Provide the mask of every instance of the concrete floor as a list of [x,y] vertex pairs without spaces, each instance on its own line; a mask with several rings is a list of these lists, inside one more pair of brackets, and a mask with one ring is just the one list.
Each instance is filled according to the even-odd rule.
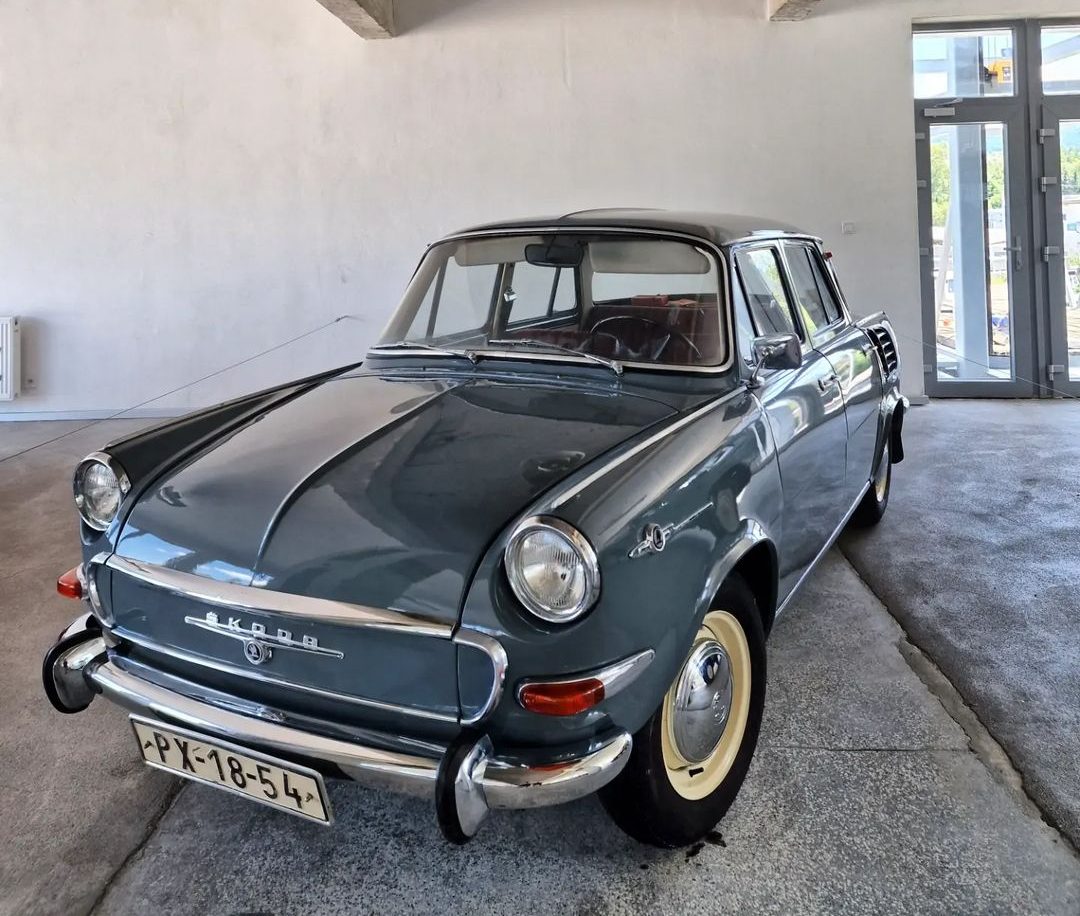
[[[833,552],[775,628],[770,644],[770,685],[761,744],[743,792],[712,843],[674,853],[646,849],[621,836],[592,799],[556,809],[494,814],[473,844],[458,850],[441,842],[429,805],[344,784],[330,789],[337,821],[332,829],[319,828],[202,787],[187,785],[174,795],[175,781],[140,766],[123,714],[99,701],[80,716],[53,713],[39,690],[39,654],[73,614],[72,604],[54,596],[53,579],[78,559],[68,478],[73,462],[129,424],[114,421],[0,464],[0,607],[11,635],[0,678],[0,801],[12,840],[0,847],[0,913],[135,913],[342,912],[716,912],[1075,913],[1080,911],[1080,859],[1020,789],[1018,776],[945,679],[907,641],[891,616],[839,552]],[[875,589],[918,588],[916,609],[933,600],[942,608],[929,623],[903,613],[903,592],[885,598],[918,641],[929,631],[928,648],[981,715],[995,709],[979,692],[989,682],[1042,702],[1067,686],[1075,635],[1054,627],[1069,611],[1064,583],[1048,567],[1060,559],[1066,577],[1076,557],[1017,552],[1014,542],[1057,522],[1023,510],[993,522],[995,501],[1022,486],[1042,509],[1043,478],[1065,489],[1071,444],[1054,442],[1077,405],[948,405],[919,409],[910,416],[909,461],[897,469],[891,512],[876,532],[845,538],[843,547]],[[1039,710],[1040,729],[1057,722],[1051,747],[1026,749],[1053,776],[1074,767],[1078,725],[1052,702]],[[1015,607],[1018,584],[1035,578],[1060,597],[1059,610],[1019,629],[1002,607]],[[997,480],[1002,454],[1019,445],[1022,430],[1030,455],[1021,478]],[[57,425],[0,424],[0,453],[17,451],[7,433],[50,439]],[[975,526],[1004,551],[968,549],[954,534]],[[995,424],[998,448],[963,448],[954,431],[966,427],[977,444]],[[1014,761],[1023,759],[1025,731],[1019,727],[1001,737]],[[973,606],[966,597],[985,576],[995,585]],[[1010,646],[994,655],[994,628],[1003,622]],[[974,501],[969,479],[994,496],[989,507]],[[1030,635],[1039,664],[1019,648]],[[941,455],[966,455],[958,472]],[[921,571],[909,581],[897,572],[906,566]],[[940,577],[923,574],[932,561],[943,571]],[[957,604],[980,612],[949,616]],[[1027,622],[1039,609],[1020,604]],[[947,559],[961,549],[965,566]]]
[[1080,846],[1080,511],[1080,401],[964,402],[934,402],[911,413],[908,458],[897,468],[887,521],[872,532],[846,535],[840,546],[918,645],[940,666],[1023,773],[1026,789],[1076,846]]

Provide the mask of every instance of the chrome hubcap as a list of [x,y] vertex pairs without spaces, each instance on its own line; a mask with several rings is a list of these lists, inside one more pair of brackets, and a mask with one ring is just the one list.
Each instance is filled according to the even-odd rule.
[[728,654],[720,643],[710,639],[697,644],[684,666],[677,682],[672,713],[672,735],[678,753],[689,763],[699,763],[708,758],[720,741],[726,727],[732,706],[733,688],[732,668]]
[[888,444],[886,442],[874,482],[874,488],[876,497],[879,503],[884,499],[888,480],[889,469],[890,465]]

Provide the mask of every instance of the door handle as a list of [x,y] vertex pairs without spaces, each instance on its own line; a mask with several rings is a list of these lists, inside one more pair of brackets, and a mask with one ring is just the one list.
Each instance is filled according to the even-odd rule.
[[824,392],[828,391],[833,384],[839,382],[839,377],[835,372],[829,375],[818,379],[818,385],[821,391]]
[[1022,254],[1023,250],[1022,237],[1018,235],[1014,237],[1014,245],[1010,246],[1008,245],[1004,246],[1004,251],[1014,252],[1014,268],[1018,271],[1022,269],[1023,265],[1023,259]]

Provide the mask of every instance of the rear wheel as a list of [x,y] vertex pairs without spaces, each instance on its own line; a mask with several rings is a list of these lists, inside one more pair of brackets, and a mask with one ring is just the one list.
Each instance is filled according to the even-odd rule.
[[869,488],[851,518],[851,523],[856,527],[870,527],[877,524],[883,517],[888,504],[891,485],[891,472],[892,466],[889,443],[887,438],[876,472]]
[[688,655],[658,709],[635,736],[631,758],[623,772],[601,792],[601,800],[610,815],[625,832],[641,842],[667,848],[683,846],[704,838],[727,812],[743,782],[755,749],[764,705],[766,677],[765,638],[754,595],[740,578],[733,575],[718,592],[714,609],[705,616]]

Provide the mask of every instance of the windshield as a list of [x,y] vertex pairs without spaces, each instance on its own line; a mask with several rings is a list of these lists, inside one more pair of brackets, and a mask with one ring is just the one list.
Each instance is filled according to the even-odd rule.
[[409,345],[452,351],[469,351],[470,358],[482,358],[485,351],[516,352],[534,356],[547,350],[610,361],[677,366],[716,366],[724,361],[719,274],[716,259],[701,246],[658,238],[566,232],[555,235],[514,235],[439,243],[429,251],[376,348],[405,348]]

